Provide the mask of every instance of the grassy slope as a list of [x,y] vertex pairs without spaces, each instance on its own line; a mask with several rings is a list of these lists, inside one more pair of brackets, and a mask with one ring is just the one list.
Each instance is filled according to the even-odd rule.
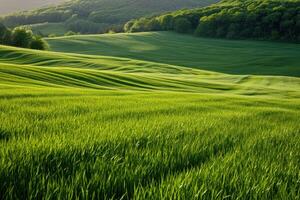
[[40,1],[32,0],[21,1],[17,0],[1,0],[0,15],[4,15],[9,13],[21,11],[28,10],[36,9],[44,6],[48,6],[64,2],[64,0],[44,0]]
[[[54,22],[53,17],[50,19],[46,17],[41,17],[44,15],[50,14],[54,12],[69,13],[69,18],[73,15],[80,15],[79,19],[101,23],[97,26],[101,27],[101,24],[107,24],[104,29],[100,31],[105,31],[109,26],[108,25],[119,25],[125,23],[129,20],[149,15],[157,14],[169,11],[172,11],[185,8],[192,8],[206,6],[217,2],[219,0],[79,0],[75,1],[68,1],[57,6],[54,6],[43,8],[21,13],[14,13],[10,15],[4,16],[3,23],[10,27],[22,25],[33,25],[37,33],[40,29],[46,35],[52,34],[52,23],[46,23],[49,22]],[[28,20],[28,18],[35,20],[40,18],[39,23],[44,23],[44,26],[35,25],[36,21]],[[54,21],[64,24],[68,19],[62,17],[63,21]],[[16,16],[22,19],[16,23],[14,19]],[[63,33],[59,33],[59,35],[63,35]],[[67,29],[64,33],[68,31]]]
[[99,55],[118,56],[164,63],[197,68],[206,70],[234,74],[283,75],[300,77],[300,58],[297,53],[300,52],[300,45],[294,44],[247,41],[235,41],[215,39],[206,39],[166,32],[159,32],[157,33],[116,34],[114,35],[96,35],[92,36],[88,35],[54,38],[48,40],[52,49],[56,51],[60,51],[87,54]]
[[67,32],[68,32],[67,28],[66,28],[65,24],[61,23],[40,23],[42,24],[38,24],[28,25],[28,26],[33,32],[34,34],[47,35],[47,36],[51,34],[58,35],[63,35]]
[[2,64],[1,68],[2,76],[0,77],[3,81],[8,80],[8,82],[19,80],[18,76],[22,78],[20,84],[24,85],[24,78],[28,78],[28,85],[36,85],[36,81],[40,81],[45,85],[53,85],[64,86],[70,82],[70,86],[75,86],[81,84],[82,87],[99,88],[108,87],[108,89],[114,89],[114,87],[123,88],[139,89],[174,90],[201,92],[209,91],[214,92],[258,95],[271,94],[298,96],[299,78],[287,77],[236,75],[231,75],[206,71],[166,64],[162,64],[153,62],[106,56],[97,56],[77,54],[64,54],[53,52],[42,52],[31,50],[25,50],[12,47],[2,47],[0,50]]
[[[218,199],[243,197],[241,199],[296,199],[299,195],[300,131],[300,82],[299,77],[231,75],[172,65],[127,58],[66,53],[44,52],[0,46],[0,170],[0,197],[19,197],[31,199],[46,198],[69,198],[80,197],[84,199],[103,198],[170,199]],[[183,53],[179,57],[186,59]]]

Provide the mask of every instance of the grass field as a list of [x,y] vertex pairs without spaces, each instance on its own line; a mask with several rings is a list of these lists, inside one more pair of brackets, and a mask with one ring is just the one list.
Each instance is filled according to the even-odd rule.
[[39,24],[35,24],[29,25],[27,26],[32,30],[34,34],[37,34],[45,36],[53,35],[60,36],[64,35],[68,31],[65,24],[61,23],[43,23]]
[[300,49],[300,44],[294,44],[267,42],[241,41],[232,40],[212,39],[199,38],[191,36],[167,32],[158,32],[154,33],[118,34],[95,35],[93,36],[87,35],[52,38],[48,39],[52,50],[59,51],[95,55],[102,55],[123,57],[150,61],[189,67],[218,72],[233,74],[242,74],[247,75],[251,74],[262,75],[275,75],[300,76],[300,59],[299,55]]
[[[52,48],[70,53],[36,51],[0,46],[0,199],[300,199],[300,90],[298,45],[279,43],[201,39],[195,39],[194,45],[191,37],[164,33],[147,33],[147,34],[87,36],[56,38],[49,40]],[[163,45],[163,40],[168,36],[169,46]],[[259,52],[255,51],[255,47],[261,47]],[[216,59],[212,59],[215,48]],[[242,68],[236,69],[240,62]],[[187,47],[182,39],[186,39]]]

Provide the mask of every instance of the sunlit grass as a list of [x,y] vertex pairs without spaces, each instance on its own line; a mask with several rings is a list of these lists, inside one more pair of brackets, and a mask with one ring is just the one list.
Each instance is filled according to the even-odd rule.
[[196,199],[201,197],[209,199],[222,199],[228,195],[232,198],[252,199],[256,197],[262,199],[287,197],[295,200],[299,195],[299,164],[300,140],[299,135],[300,125],[299,116],[300,102],[296,100],[266,99],[236,96],[182,93],[150,93],[132,92],[51,90],[47,92],[43,91],[16,91],[15,95],[2,95],[0,101],[1,139],[2,147],[0,151],[1,158],[0,179],[2,184],[1,197],[26,197],[31,199],[42,198],[71,198],[80,197],[88,199],[96,198],[137,198],[141,199],[180,198]]
[[300,81],[298,77],[279,76],[233,75],[193,69],[176,65],[124,58],[36,51],[0,46],[0,199],[248,199],[300,199]]

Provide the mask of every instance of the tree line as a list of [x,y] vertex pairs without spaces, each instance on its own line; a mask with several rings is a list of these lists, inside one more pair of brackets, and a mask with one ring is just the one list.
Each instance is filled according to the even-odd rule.
[[124,28],[125,32],[159,31],[167,31],[171,30],[181,33],[191,33],[197,36],[237,39],[249,38],[258,39],[293,41],[300,41],[300,0],[288,1],[264,0],[255,1],[249,0],[228,0],[208,7],[197,9],[176,11],[159,16],[134,20],[132,20],[125,24]]
[[207,5],[215,2],[219,0],[195,1],[197,0],[79,0],[67,1],[59,5],[42,8],[37,10],[14,13],[6,16],[0,17],[0,23],[2,23],[8,27],[15,27],[25,25],[39,24],[47,22],[50,23],[63,23],[68,31],[79,32],[83,34],[90,33],[103,33],[113,29],[114,32],[123,32],[123,26],[128,20],[137,18],[155,13],[160,13],[172,10],[176,10],[185,7],[191,8],[191,7]]
[[0,24],[0,44],[4,45],[17,46],[15,47],[28,48],[33,49],[44,50],[48,49],[48,44],[40,37],[33,34],[32,31],[21,27],[13,28],[15,29],[11,30],[6,27],[2,24]]

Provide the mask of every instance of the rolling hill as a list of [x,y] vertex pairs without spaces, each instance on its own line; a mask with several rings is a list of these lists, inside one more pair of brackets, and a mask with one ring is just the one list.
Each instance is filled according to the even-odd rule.
[[96,33],[103,32],[110,28],[114,27],[115,30],[120,31],[122,28],[122,24],[128,21],[128,20],[144,16],[156,14],[177,9],[199,7],[208,5],[217,2],[217,0],[79,0],[75,1],[69,1],[59,5],[21,13],[4,16],[0,21],[9,27],[13,27],[23,25],[36,25],[32,27],[34,31],[46,36],[52,33],[52,31],[48,32],[45,29],[39,30],[38,24],[43,24],[48,23],[51,27],[51,23],[62,23],[67,29],[75,32],[88,33]]
[[49,38],[47,40],[52,50],[57,51],[94,55],[98,55],[115,56],[136,59],[195,68],[223,73],[249,75],[249,74],[260,75],[274,75],[291,76],[300,77],[300,60],[298,53],[300,50],[299,44],[246,41],[238,41],[216,39],[198,38],[191,36],[168,32],[149,32],[145,33],[126,34],[126,33],[107,35],[89,35]]
[[0,3],[1,4],[0,11],[0,15],[6,15],[6,14],[18,12],[28,10],[36,9],[41,7],[48,6],[64,2],[66,0],[38,0],[40,1],[32,0],[21,1],[17,0],[1,0]]
[[[105,56],[99,56],[76,54],[63,54],[55,52],[39,52],[32,50],[26,50],[9,47],[1,46],[0,52],[1,71],[2,75],[1,77],[2,83],[6,82],[24,86],[33,86],[38,85],[64,87],[69,85],[73,87],[101,89],[113,89],[118,88],[122,89],[143,90],[176,91],[197,92],[230,93],[258,95],[268,93],[298,95],[297,90],[299,86],[299,79],[295,78],[282,76],[278,77],[239,75],[231,75],[173,65],[125,58]],[[290,84],[288,89],[284,88]]]
[[[299,198],[300,138],[300,111],[299,44],[246,41],[230,41],[198,38],[171,33],[153,33],[78,36],[54,38],[48,41],[54,51],[42,51],[0,46],[0,197],[4,199],[191,199],[295,199]],[[167,37],[169,44],[163,43]]]

